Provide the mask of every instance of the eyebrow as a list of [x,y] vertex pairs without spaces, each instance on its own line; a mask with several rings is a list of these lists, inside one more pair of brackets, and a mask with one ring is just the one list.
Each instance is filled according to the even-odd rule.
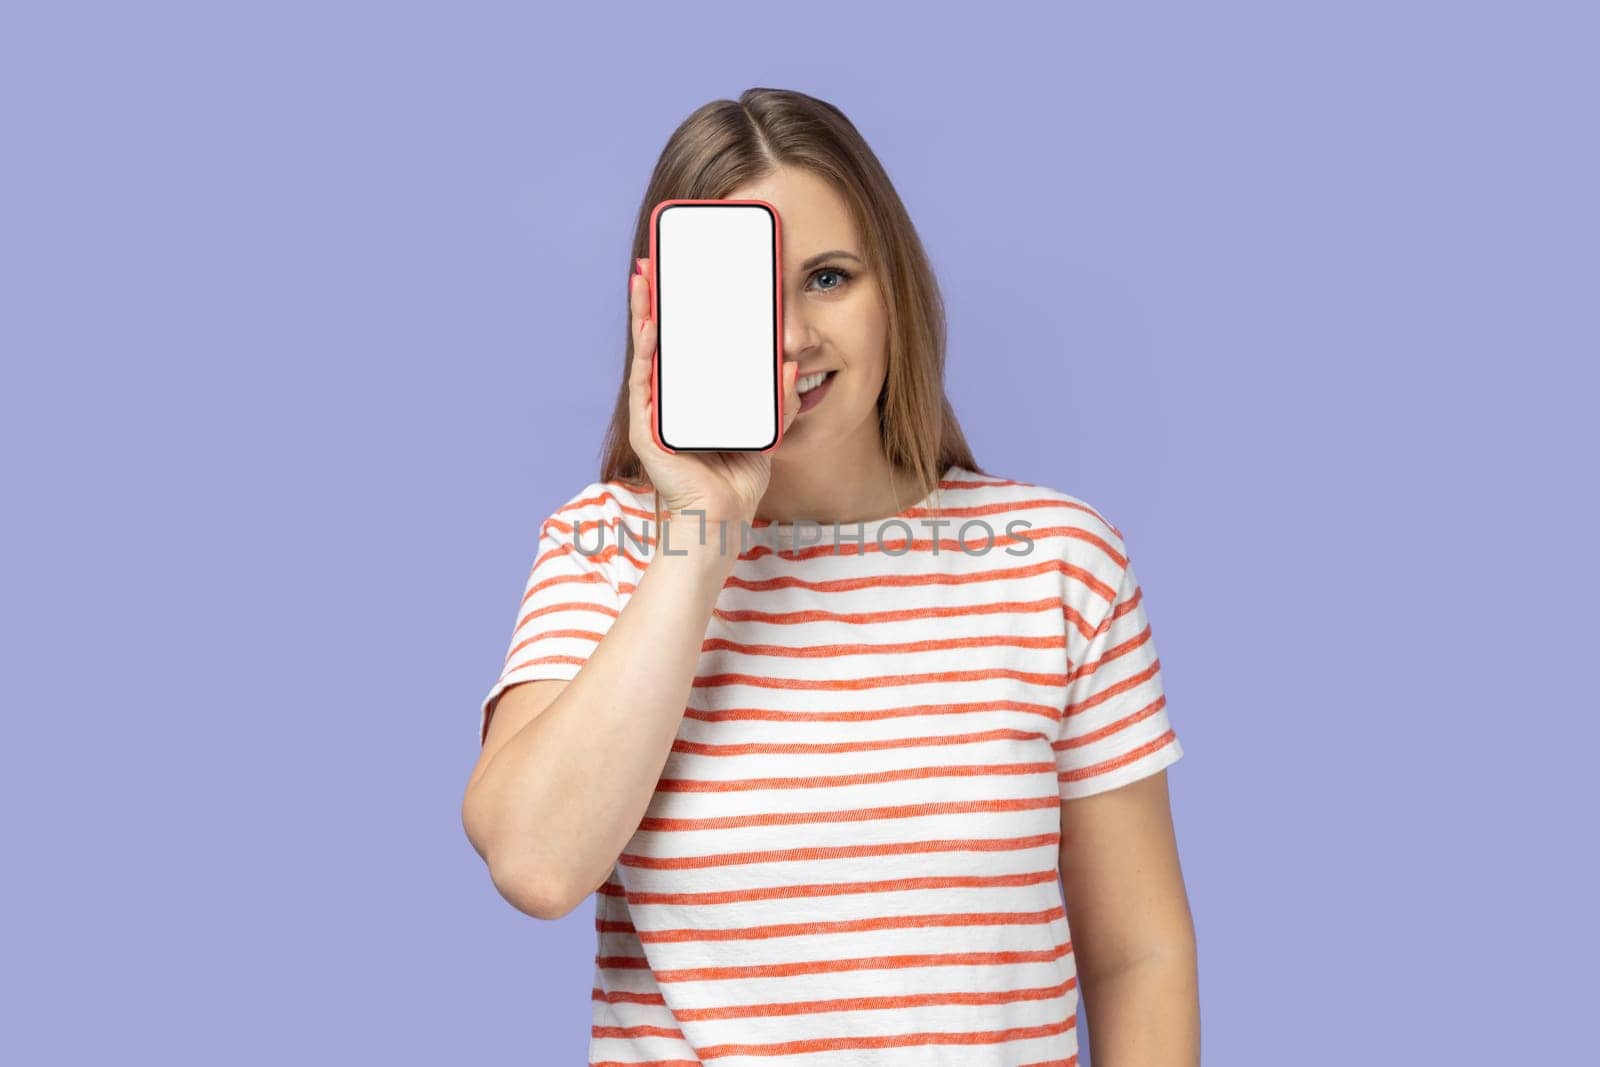
[[806,271],[829,259],[838,258],[847,258],[864,265],[864,261],[851,252],[843,250],[833,250],[815,255],[806,260],[800,267],[800,271]]

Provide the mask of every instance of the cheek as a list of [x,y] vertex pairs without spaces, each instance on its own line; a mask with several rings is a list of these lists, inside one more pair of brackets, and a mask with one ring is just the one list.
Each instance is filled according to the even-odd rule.
[[846,362],[856,378],[864,384],[872,386],[881,381],[886,372],[887,362],[887,316],[876,293],[863,293],[839,324]]

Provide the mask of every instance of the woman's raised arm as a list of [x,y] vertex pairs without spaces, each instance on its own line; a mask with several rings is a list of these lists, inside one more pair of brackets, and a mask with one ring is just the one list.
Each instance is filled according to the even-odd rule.
[[[750,521],[770,480],[770,455],[758,453],[667,453],[656,444],[650,428],[655,325],[650,316],[648,260],[640,260],[629,284],[633,352],[628,380],[631,443],[669,515],[701,513],[663,522],[678,527],[671,554],[654,553],[629,600],[572,680],[522,682],[500,695],[463,801],[463,823],[470,841],[487,863],[496,888],[518,909],[540,918],[557,918],[571,910],[605,880],[647,809],[681,723],[712,609],[737,556],[720,550],[715,524]],[[799,412],[795,363],[783,367],[785,430]],[[707,523],[703,546],[700,521]]]

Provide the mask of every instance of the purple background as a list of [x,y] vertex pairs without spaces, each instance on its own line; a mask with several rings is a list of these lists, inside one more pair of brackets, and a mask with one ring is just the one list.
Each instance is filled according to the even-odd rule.
[[583,1063],[588,1037],[593,901],[555,924],[524,917],[497,896],[459,823],[481,697],[499,670],[542,516],[589,480],[621,372],[627,241],[650,167],[672,128],[701,102],[759,84],[802,89],[841,105],[881,155],[928,244],[950,305],[950,390],[982,465],[1082,496],[1122,527],[1139,570],[1185,755],[1170,777],[1200,947],[1205,1058],[1215,1064],[1536,1062],[1589,1039],[1595,949],[1592,772],[1597,704],[1580,677],[1594,646],[1594,389],[1600,280],[1594,7],[1585,4],[1257,4],[985,5],[984,22],[921,5],[593,5],[576,15],[526,4],[32,5],[0,24],[4,406],[7,536],[5,1060],[34,1063],[113,1063],[147,1052],[168,1063]]

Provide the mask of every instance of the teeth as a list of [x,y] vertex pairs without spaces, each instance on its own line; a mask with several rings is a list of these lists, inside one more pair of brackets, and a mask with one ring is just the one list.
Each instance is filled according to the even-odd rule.
[[797,379],[797,389],[800,394],[804,394],[819,385],[827,376],[828,372],[820,372]]

